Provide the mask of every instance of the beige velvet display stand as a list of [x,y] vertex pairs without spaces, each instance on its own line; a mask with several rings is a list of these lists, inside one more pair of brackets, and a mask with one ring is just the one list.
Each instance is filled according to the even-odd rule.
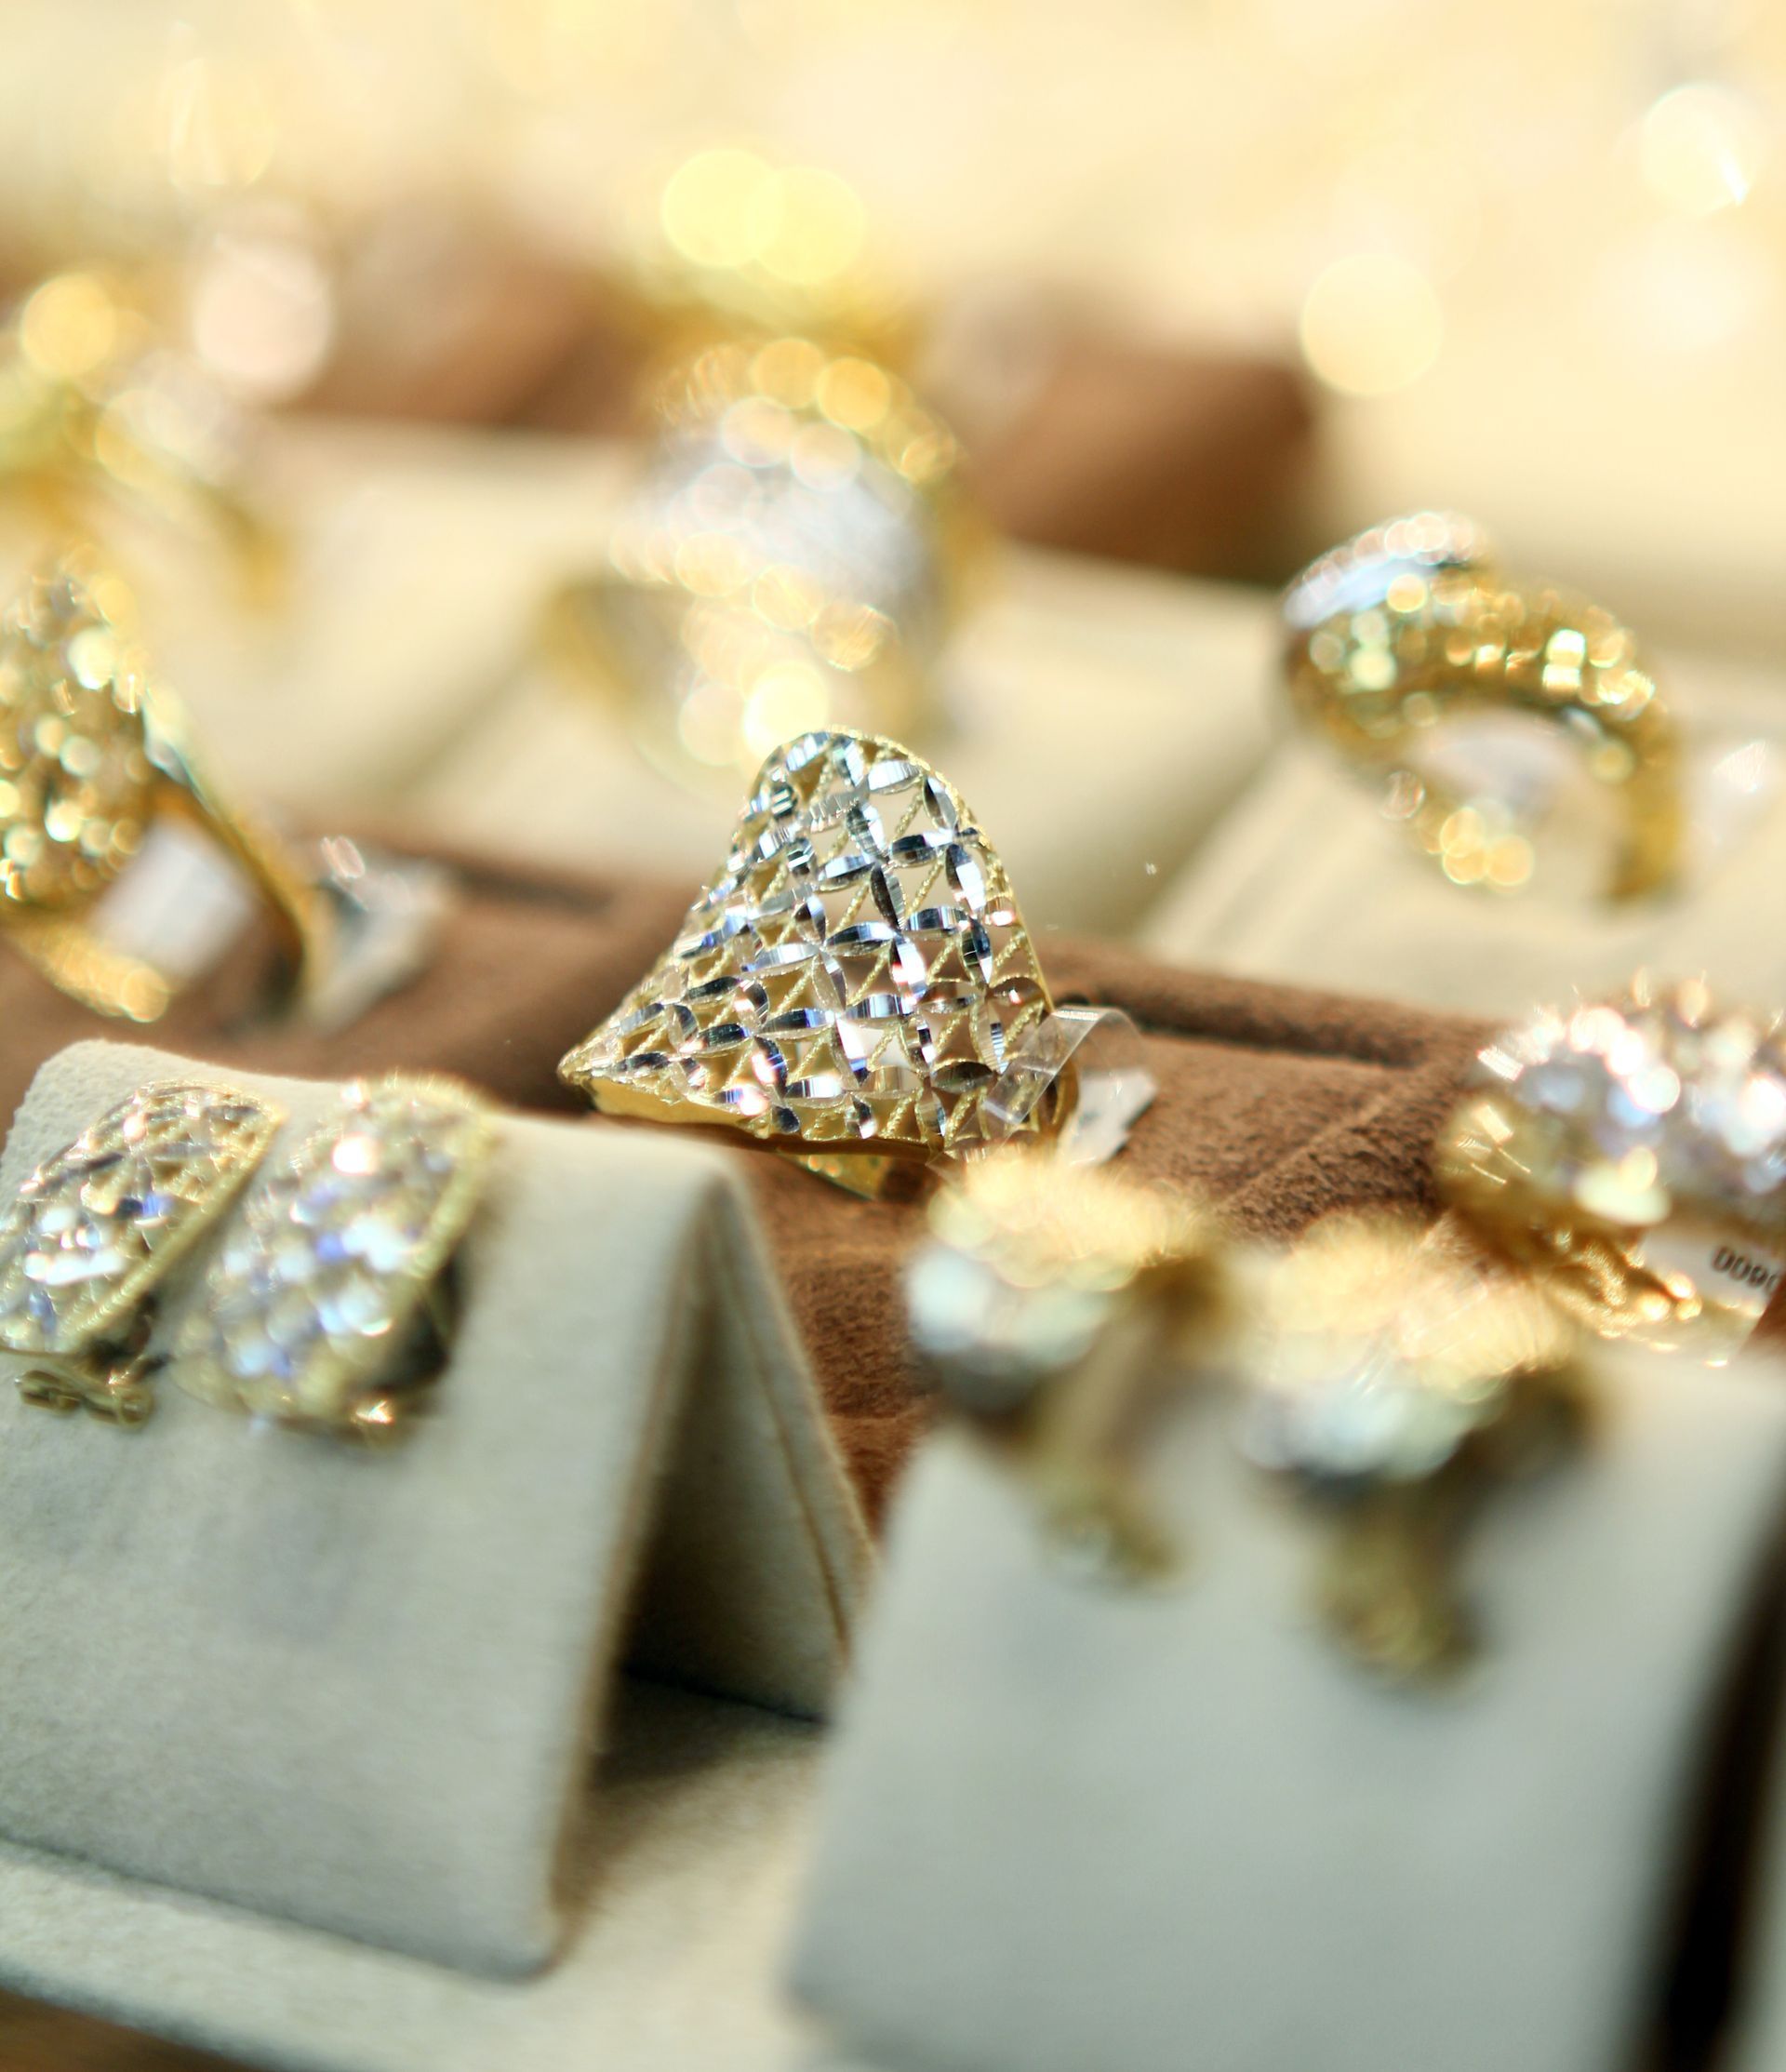
[[1703,838],[1678,891],[1623,906],[1552,898],[1541,874],[1526,889],[1504,895],[1452,886],[1376,812],[1370,792],[1313,746],[1288,741],[1145,922],[1140,940],[1154,954],[1245,976],[1370,992],[1431,1006],[1499,1015],[1516,1015],[1535,1002],[1619,990],[1641,965],[1666,977],[1702,974],[1735,1000],[1786,1002],[1786,682],[1765,672],[1685,658],[1659,672],[1689,738],[1738,752],[1749,741],[1771,744],[1771,790],[1733,810],[1727,796],[1718,808],[1717,851],[1707,859]]
[[[270,426],[253,473],[263,506],[279,520],[288,546],[283,578],[259,599],[246,591],[237,567],[211,542],[117,513],[103,527],[107,553],[135,591],[154,668],[192,710],[214,768],[242,796],[330,819],[398,795],[488,706],[530,645],[540,601],[552,582],[603,552],[623,459],[612,445],[306,420]],[[0,576],[7,592],[44,542],[0,514]]]
[[1786,1510],[1786,1377],[1765,1364],[1717,1372],[1639,1355],[1606,1363],[1600,1429],[1586,1462],[1496,1498],[1468,1540],[1463,1576],[1485,1636],[1474,1673],[1438,1692],[1388,1690],[1351,1664],[1307,1615],[1320,1528],[1240,1464],[1215,1410],[1187,1419],[1159,1476],[1193,1557],[1181,1587],[1124,1594],[1070,1575],[1044,1557],[1020,1490],[972,1439],[948,1432],[920,1460],[896,1510],[886,1572],[838,1735],[794,1969],[798,1987],[848,2041],[886,2065],[967,2072],[1180,2072],[1191,2064],[1233,2072],[1636,2072],[1669,1981],[1675,1912],[1699,1857],[1696,1821],[1726,1684]]
[[[7,1985],[275,2066],[412,2067],[587,2063],[606,2025],[661,2022],[633,2004],[652,1966],[691,1959],[659,1944],[657,1915],[778,1874],[779,1817],[841,1664],[868,1557],[863,1535],[740,1189],[726,1162],[700,1146],[505,1117],[484,1199],[460,1252],[460,1320],[435,1404],[402,1446],[372,1451],[255,1426],[192,1401],[164,1374],[155,1417],[135,1434],[7,1409],[0,1462],[0,1975]],[[93,1042],[61,1053],[38,1074],[0,1160],[1,1191],[145,1076],[209,1069],[136,1047]],[[623,1655],[687,1690],[633,1698],[607,1738],[627,1779],[609,1805],[588,1773]],[[330,1087],[235,1074],[289,1116],[273,1159],[333,1105]],[[715,1987],[744,1991],[757,1969],[728,1945],[704,1951]],[[167,1303],[169,1332],[201,1279],[183,1272]]]

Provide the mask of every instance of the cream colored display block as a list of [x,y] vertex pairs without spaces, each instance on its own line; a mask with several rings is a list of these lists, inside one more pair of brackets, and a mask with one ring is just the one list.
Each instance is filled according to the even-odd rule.
[[[263,503],[283,521],[292,544],[287,581],[277,598],[260,608],[249,601],[230,561],[208,543],[123,517],[108,528],[108,551],[136,592],[154,667],[194,713],[210,762],[236,792],[314,817],[379,804],[414,781],[501,688],[529,648],[541,602],[552,583],[602,554],[623,463],[614,445],[300,420],[270,428],[256,475]],[[9,587],[39,544],[9,520],[0,531],[0,561]]]
[[1765,1580],[1786,1500],[1786,1377],[1629,1356],[1608,1366],[1604,1413],[1589,1460],[1497,1498],[1475,1521],[1461,1572],[1484,1629],[1479,1666],[1454,1687],[1427,1692],[1385,1688],[1345,1659],[1306,1613],[1320,1528],[1239,1467],[1217,1411],[1191,1420],[1164,1479],[1194,1562],[1181,1587],[1127,1593],[1090,1584],[1042,1557],[1030,1505],[988,1452],[955,1433],[932,1445],[907,1486],[824,1794],[816,1871],[804,1900],[795,1983],[846,2039],[890,2065],[968,2072],[1180,2072],[1194,2063],[1231,2071],[1632,2072],[1668,1972],[1668,1939],[1731,1659]]
[[[636,1656],[681,1681],[808,1717],[822,1709],[840,1668],[868,1556],[863,1532],[735,1173],[707,1147],[509,1117],[460,1259],[460,1319],[435,1399],[402,1445],[377,1450],[254,1425],[185,1397],[165,1372],[155,1416],[138,1433],[7,1407],[0,1463],[1,1833],[9,1842],[243,1908],[471,1972],[515,1976],[550,1961],[582,1902],[560,1874],[577,1845],[586,1876],[602,1873],[603,1805],[585,1786],[591,1741],[636,1616]],[[0,1160],[0,1195],[144,1077],[207,1070],[135,1046],[84,1043],[51,1060],[34,1081]],[[336,1104],[332,1087],[237,1075],[288,1116],[273,1162]],[[0,1969],[38,1991],[11,1937],[18,1917],[0,1909]],[[168,1344],[203,1276],[182,1268],[165,1304]]]
[[1749,743],[1763,742],[1764,791],[1753,803],[1726,795],[1695,838],[1698,855],[1678,892],[1624,907],[1550,897],[1540,874],[1526,889],[1504,895],[1450,885],[1377,813],[1370,792],[1313,746],[1292,742],[1281,750],[1145,924],[1141,939],[1156,955],[1241,975],[1381,995],[1443,1008],[1513,1016],[1536,1002],[1620,989],[1641,965],[1664,977],[1703,974],[1731,997],[1770,1006],[1786,1000],[1786,681],[1701,659],[1665,668],[1664,678],[1689,737],[1740,758]]
[[[752,1708],[637,1685],[622,1691],[593,1793],[602,1810],[599,1830],[566,1870],[582,1901],[555,1966],[526,1984],[479,1978],[0,1843],[0,1977],[8,1986],[282,2072],[817,2072],[811,2026],[785,1998],[778,1980],[807,1844],[820,1752],[813,1728]],[[823,2072],[867,2072],[826,2056]]]
[[[1236,589],[1113,569],[1073,557],[1011,548],[1001,559],[1006,574],[963,626],[944,661],[953,729],[921,747],[959,788],[1006,862],[1031,927],[1124,931],[1153,902],[1267,753],[1274,622],[1267,601]],[[724,775],[699,793],[659,774],[640,759],[623,720],[574,682],[540,667],[523,675],[452,758],[407,802],[410,816],[487,848],[576,863],[653,872],[686,880],[691,893],[721,860],[747,782]]]

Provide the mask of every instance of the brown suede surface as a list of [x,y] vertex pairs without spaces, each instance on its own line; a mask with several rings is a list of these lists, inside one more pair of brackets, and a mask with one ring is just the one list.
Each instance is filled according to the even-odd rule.
[[[1057,995],[1121,1005],[1144,1029],[1160,1093],[1122,1157],[1139,1177],[1206,1193],[1246,1236],[1288,1236],[1334,1207],[1427,1200],[1426,1145],[1484,1030],[1477,1023],[1374,1002],[1170,969],[1117,947],[1046,937],[1040,949]],[[456,857],[462,899],[435,963],[420,980],[338,1035],[243,1022],[244,971],[181,1000],[152,1034],[166,1048],[271,1071],[327,1077],[400,1066],[459,1073],[516,1107],[584,1115],[584,1102],[556,1080],[557,1059],[618,1001],[672,937],[686,902],[686,887],[605,882],[573,874]],[[903,1360],[898,1305],[898,1265],[922,1218],[914,1203],[865,1203],[740,1141],[795,1315],[858,1485],[875,1516],[924,1417]],[[74,1006],[0,947],[0,1112],[10,1115],[44,1059],[81,1036],[131,1034]]]
[[[1379,1203],[1433,1208],[1426,1151],[1487,1025],[1385,1004],[1171,969],[1121,948],[1051,939],[1042,948],[1056,995],[1122,1006],[1140,1025],[1160,1094],[1120,1156],[1123,1169],[1154,1183],[1195,1188],[1220,1206],[1232,1227],[1247,1237],[1288,1237],[1328,1210]],[[899,1263],[923,1220],[915,1204],[860,1201],[771,1156],[748,1155],[769,1234],[832,1418],[864,1498],[875,1518],[927,1415],[902,1355]]]

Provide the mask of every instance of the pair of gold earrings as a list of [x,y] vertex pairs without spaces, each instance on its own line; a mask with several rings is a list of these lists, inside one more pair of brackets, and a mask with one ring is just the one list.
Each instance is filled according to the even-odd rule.
[[[113,1424],[140,1425],[153,1410],[153,1376],[166,1366],[181,1387],[200,1399],[298,1428],[379,1437],[396,1429],[441,1363],[447,1327],[448,1264],[478,1201],[492,1136],[487,1110],[465,1087],[440,1077],[395,1075],[342,1088],[339,1106],[277,1169],[260,1172],[284,1116],[259,1095],[203,1080],[156,1080],[124,1098],[29,1175],[0,1220],[0,1345],[30,1362],[18,1385],[27,1403],[60,1412],[84,1409]],[[157,1311],[177,1266],[221,1229],[203,1280],[165,1344],[158,1343]]]
[[1329,1218],[1284,1255],[1246,1254],[1225,1244],[1214,1216],[1177,1195],[1025,1146],[968,1164],[930,1205],[931,1236],[908,1265],[907,1305],[913,1343],[957,1410],[1026,1486],[1047,1545],[1079,1572],[1128,1586],[1169,1580],[1182,1561],[1178,1537],[1153,1487],[1166,1422],[1191,1397],[1226,1402],[1242,1455],[1319,1516],[1330,1531],[1316,1592],[1322,1618],[1352,1654],[1393,1679],[1430,1678],[1469,1653],[1471,1619],[1455,1574],[1460,1538],[1478,1504],[1499,1482],[1552,1457],[1574,1436],[1583,1400],[1575,1328],[1529,1276],[1471,1247],[1452,1226],[1424,1233],[1407,1219],[1357,1215]]

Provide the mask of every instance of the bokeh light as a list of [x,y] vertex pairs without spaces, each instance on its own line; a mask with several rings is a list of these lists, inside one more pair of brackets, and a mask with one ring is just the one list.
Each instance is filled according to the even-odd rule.
[[1423,272],[1408,261],[1390,254],[1359,253],[1336,261],[1316,278],[1304,301],[1300,328],[1301,348],[1310,368],[1326,385],[1343,394],[1362,397],[1385,396],[1412,385],[1435,364],[1443,341],[1444,323],[1437,293]]

